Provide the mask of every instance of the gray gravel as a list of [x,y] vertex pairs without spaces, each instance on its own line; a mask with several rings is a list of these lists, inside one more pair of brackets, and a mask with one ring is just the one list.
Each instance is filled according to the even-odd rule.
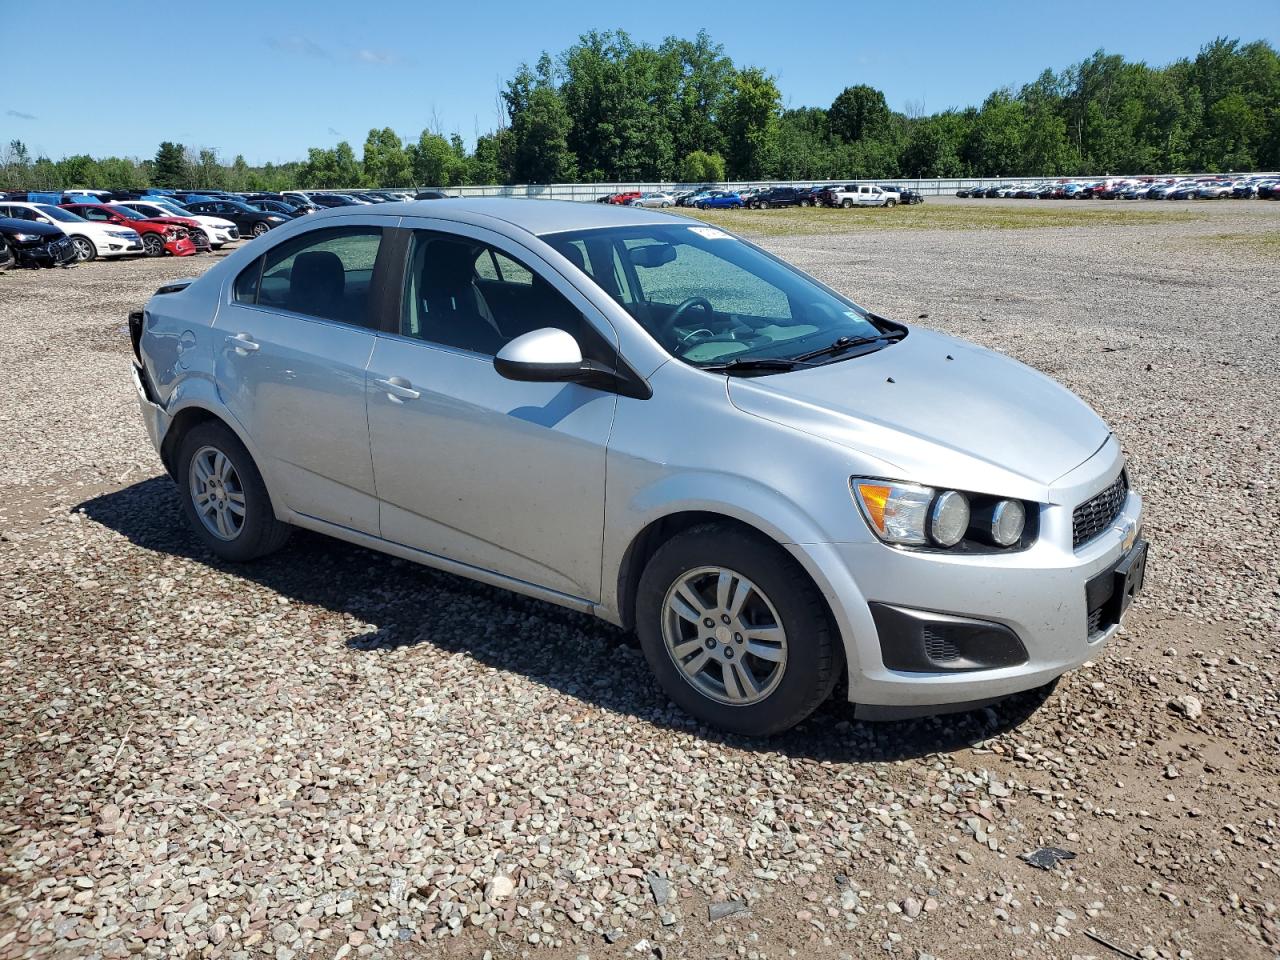
[[[965,716],[886,725],[865,725],[833,701],[795,733],[761,744],[726,738],[692,724],[659,695],[631,639],[589,618],[306,534],[269,561],[238,569],[213,561],[180,526],[173,486],[160,472],[135,414],[122,321],[160,282],[201,269],[211,258],[89,265],[69,271],[1,275],[0,622],[9,639],[0,659],[0,958],[15,957],[636,957],[1115,957],[1087,931],[1144,958],[1263,958],[1280,952],[1280,743],[1277,447],[1280,259],[1218,236],[1277,229],[1280,204],[1220,205],[1190,224],[1007,231],[904,231],[766,240],[771,247],[876,310],[995,346],[1063,380],[1110,420],[1128,451],[1155,545],[1146,596],[1109,652],[1048,691]],[[1017,858],[1046,845],[1078,854],[1045,872]]]

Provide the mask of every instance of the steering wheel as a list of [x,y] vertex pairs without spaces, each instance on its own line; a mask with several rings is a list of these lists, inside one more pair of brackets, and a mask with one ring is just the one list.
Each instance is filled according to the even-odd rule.
[[709,317],[715,313],[714,308],[707,299],[699,296],[694,296],[686,299],[676,306],[665,322],[665,333],[673,333],[677,324],[689,310],[696,306],[704,310]]

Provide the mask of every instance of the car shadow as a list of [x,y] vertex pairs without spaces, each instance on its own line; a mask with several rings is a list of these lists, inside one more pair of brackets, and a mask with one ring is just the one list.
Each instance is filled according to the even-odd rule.
[[498,670],[519,673],[537,683],[618,714],[738,748],[782,753],[791,757],[834,762],[894,761],[962,750],[1020,725],[1045,701],[1053,686],[1015,696],[978,710],[944,716],[887,722],[857,720],[851,705],[842,699],[843,680],[830,700],[796,729],[763,741],[723,734],[688,717],[662,695],[632,634],[593,617],[305,531],[297,531],[283,551],[248,565],[227,564],[208,552],[184,524],[174,483],[162,475],[85,501],[74,508],[143,549],[186,559],[253,581],[289,599],[349,615],[376,628],[344,641],[351,650],[370,654],[427,643],[450,652],[463,653]]

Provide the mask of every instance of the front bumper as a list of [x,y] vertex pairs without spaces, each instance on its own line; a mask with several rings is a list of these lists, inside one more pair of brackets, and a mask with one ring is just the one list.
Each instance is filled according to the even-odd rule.
[[[1096,608],[1112,594],[1100,598],[1098,589],[1134,545],[1141,527],[1142,498],[1130,489],[1118,515],[1100,535],[1076,549],[1072,547],[1072,510],[1112,481],[1122,466],[1118,448],[1111,440],[1105,448],[1052,487],[1052,503],[1041,510],[1039,538],[1028,549],[1010,553],[970,554],[901,550],[875,542],[792,545],[792,551],[817,577],[842,631],[849,670],[848,698],[856,704],[900,708],[936,707],[994,699],[1039,687],[1098,655],[1119,629],[1118,618]],[[1015,637],[1022,650],[984,661],[979,656],[950,669],[922,662],[917,656],[885,654],[884,641],[892,644],[914,613],[919,621],[938,614],[943,622],[962,622],[969,631],[984,625]],[[903,615],[885,616],[886,606]]]
[[136,238],[127,238],[111,237],[96,245],[99,257],[109,257],[139,255],[144,252],[140,236]]

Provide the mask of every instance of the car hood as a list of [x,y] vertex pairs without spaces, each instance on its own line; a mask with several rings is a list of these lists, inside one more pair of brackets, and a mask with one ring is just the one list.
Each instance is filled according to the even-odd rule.
[[9,235],[20,233],[38,235],[47,239],[65,236],[64,231],[58,227],[48,224],[44,224],[29,220],[13,218],[0,218],[0,232]]
[[729,378],[730,402],[743,411],[831,440],[881,462],[868,468],[884,470],[889,478],[1046,500],[1052,483],[1096,453],[1109,437],[1109,428],[1083,401],[1051,379],[1014,360],[964,341],[914,327],[906,338],[874,353],[816,367],[756,378]]

